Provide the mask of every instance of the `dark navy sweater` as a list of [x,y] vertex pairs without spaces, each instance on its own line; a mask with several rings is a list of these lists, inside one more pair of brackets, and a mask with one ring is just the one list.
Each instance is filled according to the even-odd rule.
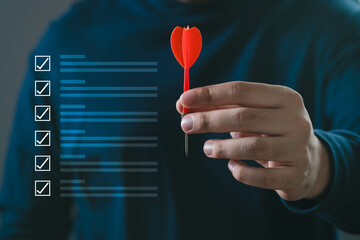
[[[8,154],[0,202],[2,217],[1,239],[66,239],[72,234],[77,239],[312,239],[336,239],[336,228],[360,234],[360,4],[353,0],[255,0],[251,1],[235,0],[217,1],[196,5],[167,0],[89,0],[75,4],[67,14],[53,23],[30,58],[28,73],[21,92]],[[173,57],[169,44],[170,31],[176,26],[197,26],[203,34],[203,51],[190,72],[191,88],[230,81],[249,81],[283,85],[293,88],[302,95],[317,135],[325,145],[329,153],[332,168],[330,184],[323,198],[318,202],[307,200],[288,202],[281,199],[274,191],[249,187],[236,181],[227,168],[227,160],[207,159],[202,150],[203,143],[210,138],[229,138],[229,134],[202,134],[190,136],[190,157],[185,159],[183,148],[183,133],[180,128],[180,118],[174,105],[182,91],[182,69]],[[153,68],[154,72],[65,72],[60,64],[62,54],[86,54],[86,61],[138,61],[155,63],[153,67],[145,66],[135,68]],[[83,118],[104,120],[69,122],[71,112],[89,112],[104,112],[116,111],[118,115],[131,115],[134,111],[147,116],[83,116]],[[66,87],[86,86],[85,93],[104,93],[115,93],[114,97],[66,97]],[[51,122],[34,122],[34,105],[52,105]],[[34,197],[34,180],[51,179],[51,197]],[[34,72],[34,55],[51,55],[51,72]],[[34,80],[51,80],[51,97],[34,97]],[[34,147],[34,130],[51,130],[51,147]],[[34,155],[51,154],[51,172],[34,171]],[[69,147],[65,132],[70,129],[83,129],[87,138],[72,140],[76,147]],[[72,171],[66,163],[86,161],[89,169],[98,166],[116,171],[82,171],[83,165]],[[119,136],[150,137],[134,147],[126,147]],[[149,97],[116,97],[119,89],[124,93],[135,93],[127,87],[149,87],[134,91]],[[85,109],[67,110],[60,106],[72,104],[85,105]],[[104,139],[118,147],[101,147],[92,143],[103,143],[103,136],[112,137]],[[67,85],[65,80],[86,80]],[[65,180],[82,180],[69,186]],[[136,169],[122,172],[115,169]],[[96,186],[102,189],[101,194],[96,190]],[[105,191],[106,186],[116,187]],[[127,144],[135,143],[130,138]]]

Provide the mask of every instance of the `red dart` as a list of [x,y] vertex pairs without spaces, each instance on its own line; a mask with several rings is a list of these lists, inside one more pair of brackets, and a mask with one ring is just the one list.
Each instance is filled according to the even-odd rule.
[[[183,93],[190,89],[189,80],[189,70],[196,61],[201,51],[202,45],[202,37],[200,31],[195,27],[189,28],[189,25],[185,28],[180,28],[182,27],[176,26],[171,35],[171,46],[173,53],[175,57],[179,63],[184,69],[184,85]],[[188,154],[188,137],[185,133],[185,149],[186,157]],[[183,107],[183,112],[182,117],[189,113],[189,109]]]

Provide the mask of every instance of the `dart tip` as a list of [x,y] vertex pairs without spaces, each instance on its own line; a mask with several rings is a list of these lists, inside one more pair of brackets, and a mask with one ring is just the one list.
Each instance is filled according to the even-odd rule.
[[188,146],[188,134],[185,133],[185,154],[187,158],[188,156],[189,151]]

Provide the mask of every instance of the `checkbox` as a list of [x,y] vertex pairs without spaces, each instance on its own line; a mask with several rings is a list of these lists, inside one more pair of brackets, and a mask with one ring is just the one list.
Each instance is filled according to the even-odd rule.
[[35,196],[50,196],[51,194],[51,181],[49,180],[35,180]]
[[51,121],[51,109],[50,105],[36,105],[35,108],[35,121]]
[[51,57],[47,55],[38,55],[36,56],[35,57],[35,71],[50,71],[51,69]]
[[51,84],[49,80],[36,80],[35,83],[35,96],[50,96],[51,94]]
[[35,130],[35,146],[51,146],[51,132],[48,130]]
[[35,158],[35,171],[51,171],[51,159],[50,155],[36,155]]

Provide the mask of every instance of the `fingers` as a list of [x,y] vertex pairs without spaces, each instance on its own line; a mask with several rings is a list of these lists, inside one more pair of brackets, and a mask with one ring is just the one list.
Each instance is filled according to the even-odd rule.
[[270,108],[279,108],[287,103],[289,93],[296,92],[286,87],[274,85],[246,82],[230,82],[226,83],[208,86],[192,89],[182,94],[180,98],[180,101],[183,106],[191,109],[209,106],[232,105],[237,105],[247,107]]
[[203,148],[204,152],[208,157],[213,158],[241,160],[255,160],[276,161],[280,161],[287,162],[291,158],[290,154],[292,149],[288,149],[286,142],[286,138],[282,137],[247,137],[243,138],[220,140],[210,140],[206,141]]
[[[236,105],[226,105],[222,106],[212,106],[199,108],[191,109],[191,112],[197,112],[210,111],[220,109],[226,109],[237,108],[240,106]],[[177,100],[176,104],[176,108],[179,113],[182,114],[183,112],[183,107],[180,102],[180,100]]]
[[256,133],[274,135],[279,135],[284,134],[289,131],[290,127],[291,127],[288,121],[284,121],[285,117],[279,110],[275,109],[242,108],[233,108],[231,109],[224,109],[209,111],[192,113],[187,115],[182,119],[181,126],[184,131],[191,134],[198,133],[212,132],[216,133],[227,132],[239,132]]
[[271,168],[251,167],[240,161],[229,160],[228,166],[234,178],[239,181],[245,184],[256,187],[261,188],[267,189],[282,190],[286,190],[291,189],[294,184],[295,184],[296,176],[291,169],[286,168]]

